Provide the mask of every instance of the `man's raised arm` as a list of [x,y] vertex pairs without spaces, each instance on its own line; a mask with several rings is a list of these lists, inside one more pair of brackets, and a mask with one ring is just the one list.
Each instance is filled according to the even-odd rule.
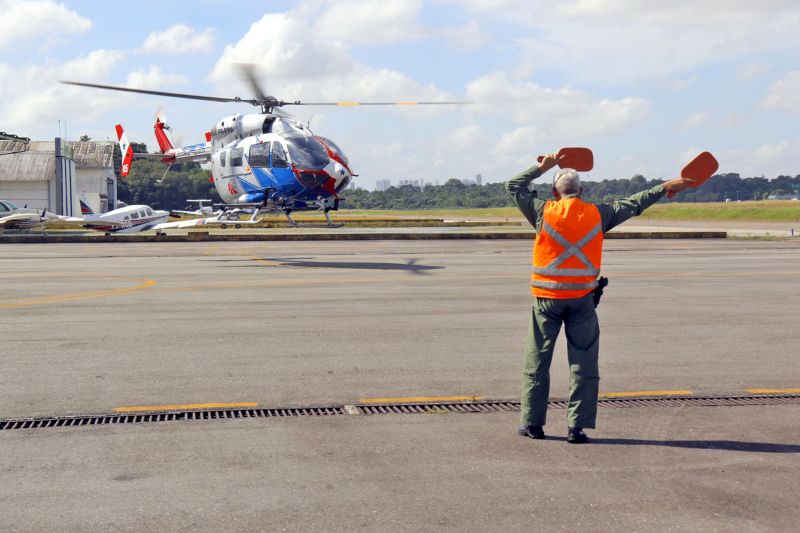
[[603,231],[606,232],[634,216],[638,216],[645,210],[654,204],[666,194],[670,192],[676,193],[685,190],[694,180],[678,178],[663,183],[645,191],[633,195],[627,198],[608,204],[598,204],[603,224]]
[[549,154],[545,156],[540,164],[535,164],[526,170],[517,175],[505,183],[505,189],[511,196],[515,204],[535,228],[537,225],[537,221],[543,208],[545,201],[539,198],[537,193],[533,188],[532,182],[550,169],[557,163],[558,159],[556,154]]

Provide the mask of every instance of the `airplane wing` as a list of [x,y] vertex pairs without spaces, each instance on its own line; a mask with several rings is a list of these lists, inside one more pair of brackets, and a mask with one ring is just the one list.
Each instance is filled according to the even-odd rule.
[[81,226],[89,229],[108,230],[122,228],[131,226],[131,222],[127,221],[123,222],[119,221],[106,220],[98,219],[94,220],[90,219],[83,219],[80,223]]
[[42,217],[37,213],[15,213],[4,217],[0,217],[0,229],[28,229],[42,224]]

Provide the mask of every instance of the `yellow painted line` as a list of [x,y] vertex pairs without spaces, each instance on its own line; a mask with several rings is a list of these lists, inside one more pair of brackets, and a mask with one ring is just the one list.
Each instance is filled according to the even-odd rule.
[[600,394],[599,396],[605,398],[615,398],[638,397],[663,396],[689,396],[693,395],[693,391],[689,390],[658,390],[656,391],[633,391],[609,392]]
[[391,403],[412,403],[435,402],[460,401],[480,401],[484,397],[478,396],[442,396],[438,397],[434,396],[420,396],[418,397],[406,397],[384,398],[364,398],[360,399],[360,403],[368,404]]
[[401,102],[396,102],[397,105],[417,105],[418,103],[419,102],[409,101],[399,101]]
[[159,406],[140,406],[118,407],[113,409],[114,412],[133,412],[156,411],[169,411],[180,410],[201,409],[224,408],[257,407],[259,404],[256,402],[240,402],[236,403],[214,403],[192,404],[161,405]]
[[254,256],[246,256],[253,261],[266,266],[279,266],[279,263],[277,263],[273,261],[262,259],[258,257]]
[[753,394],[772,394],[781,393],[800,394],[800,388],[747,388],[746,391]]
[[39,305],[43,305],[83,299],[97,298],[113,296],[124,294],[152,287],[158,283],[152,280],[133,278],[121,278],[130,280],[141,281],[142,283],[133,286],[97,291],[90,291],[39,297],[23,299],[18,300],[14,303],[0,304],[0,309],[8,309]]
[[357,102],[339,102],[335,105],[342,106],[357,106],[360,104]]

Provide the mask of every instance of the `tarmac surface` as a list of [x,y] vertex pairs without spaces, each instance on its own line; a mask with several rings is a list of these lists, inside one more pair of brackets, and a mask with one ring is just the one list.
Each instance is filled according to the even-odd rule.
[[[521,531],[536,528],[574,530],[791,530],[800,518],[795,498],[800,490],[800,406],[780,406],[601,409],[594,443],[577,447],[563,443],[565,411],[552,411],[544,443],[516,436],[516,413],[360,416],[210,421],[31,430],[0,431],[0,502],[5,530],[187,530],[394,531],[398,530]],[[0,252],[0,418],[107,413],[119,408],[160,409],[220,402],[274,407],[347,404],[419,397],[517,398],[529,308],[530,241],[465,240],[461,241],[411,241],[80,244],[2,244]],[[800,257],[796,241],[672,240],[608,240],[603,269],[611,282],[600,306],[602,392],[667,395],[746,394],[757,389],[799,390],[797,303],[800,296]],[[552,371],[552,395],[564,398],[569,385],[563,337],[557,345]]]

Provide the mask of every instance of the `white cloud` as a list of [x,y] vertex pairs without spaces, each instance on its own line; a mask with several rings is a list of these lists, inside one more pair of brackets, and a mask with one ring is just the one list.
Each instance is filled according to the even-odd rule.
[[329,5],[314,22],[314,31],[324,35],[328,39],[352,45],[370,45],[385,44],[406,41],[424,36],[428,32],[416,19],[423,3],[419,0],[340,0]]
[[689,116],[678,124],[677,127],[680,129],[689,129],[699,127],[707,124],[714,114],[712,111],[703,111],[701,112],[695,113]]
[[764,144],[753,148],[741,149],[731,149],[723,152],[719,158],[721,164],[719,172],[738,172],[742,177],[764,176],[768,178],[773,178],[781,175],[798,176],[797,155],[800,151],[800,139],[793,139],[770,144]]
[[643,2],[639,0],[566,0],[559,2],[469,0],[459,3],[484,17],[498,18],[514,24],[529,26],[535,31],[535,36],[521,39],[517,42],[524,52],[524,60],[541,67],[566,71],[576,80],[599,80],[609,84],[623,84],[627,82],[663,82],[692,69],[723,61],[783,50],[799,50],[800,44],[796,28],[800,26],[800,5],[794,0],[766,0],[758,3],[747,0],[709,0],[701,3],[691,0],[675,0],[668,2]]
[[[360,62],[352,55],[349,43],[328,34],[328,24],[318,24],[328,13],[323,12],[319,19],[314,19],[314,11],[302,6],[284,13],[269,13],[254,23],[240,40],[227,46],[210,74],[211,80],[220,84],[220,90],[230,93],[232,84],[242,97],[250,94],[249,88],[236,80],[235,63],[256,63],[260,75],[266,80],[264,91],[286,100],[368,100],[372,99],[421,100],[443,99],[447,96],[445,92],[431,85],[423,85],[393,69],[373,67]],[[317,31],[307,31],[310,24]]]
[[523,161],[532,162],[535,158],[534,150],[537,144],[541,145],[543,138],[542,132],[539,128],[528,126],[524,126],[505,133],[492,148],[492,152],[500,156],[508,156],[521,159]]
[[529,81],[515,81],[505,72],[497,72],[469,82],[467,89],[467,98],[475,103],[475,112],[492,113],[502,113],[518,124],[534,124],[549,137],[566,138],[587,137],[617,132],[638,123],[648,115],[650,104],[645,98],[627,97],[614,100],[596,98],[584,92],[566,87],[559,89],[546,88]]
[[444,37],[450,46],[459,50],[468,51],[477,49],[483,47],[489,40],[488,34],[484,33],[478,24],[474,21],[461,26],[455,26],[443,27],[439,29],[440,34]]
[[54,35],[65,33],[83,33],[91,29],[92,25],[90,20],[79,15],[62,4],[58,4],[49,0],[30,1],[14,0],[0,0],[0,49],[7,47],[21,41],[39,40],[43,37],[50,40]]
[[181,75],[163,73],[159,67],[152,65],[146,70],[140,69],[130,73],[127,78],[127,86],[137,88],[158,89],[172,86],[188,84],[188,79]]
[[60,64],[49,62],[44,64],[19,67],[0,65],[0,122],[10,129],[34,136],[40,131],[55,131],[49,126],[61,119],[85,128],[86,124],[100,117],[109,110],[123,107],[130,99],[129,95],[106,91],[93,91],[89,89],[58,84],[61,79],[89,81],[104,81],[113,68],[123,59],[124,55],[121,51],[96,50],[86,55]]
[[161,32],[151,32],[145,40],[140,49],[145,52],[165,54],[205,53],[213,50],[216,32],[213,28],[207,28],[203,30],[197,30],[184,24],[176,24]]
[[798,113],[800,113],[800,70],[796,70],[788,73],[782,78],[772,84],[762,102],[763,107],[769,109],[783,110]]
[[765,65],[757,63],[748,63],[738,67],[735,72],[735,77],[741,81],[751,81],[765,74],[769,69],[769,67]]
[[699,76],[696,74],[684,79],[679,79],[672,82],[671,86],[672,90],[677,91],[681,91],[687,89],[693,85],[699,80]]

